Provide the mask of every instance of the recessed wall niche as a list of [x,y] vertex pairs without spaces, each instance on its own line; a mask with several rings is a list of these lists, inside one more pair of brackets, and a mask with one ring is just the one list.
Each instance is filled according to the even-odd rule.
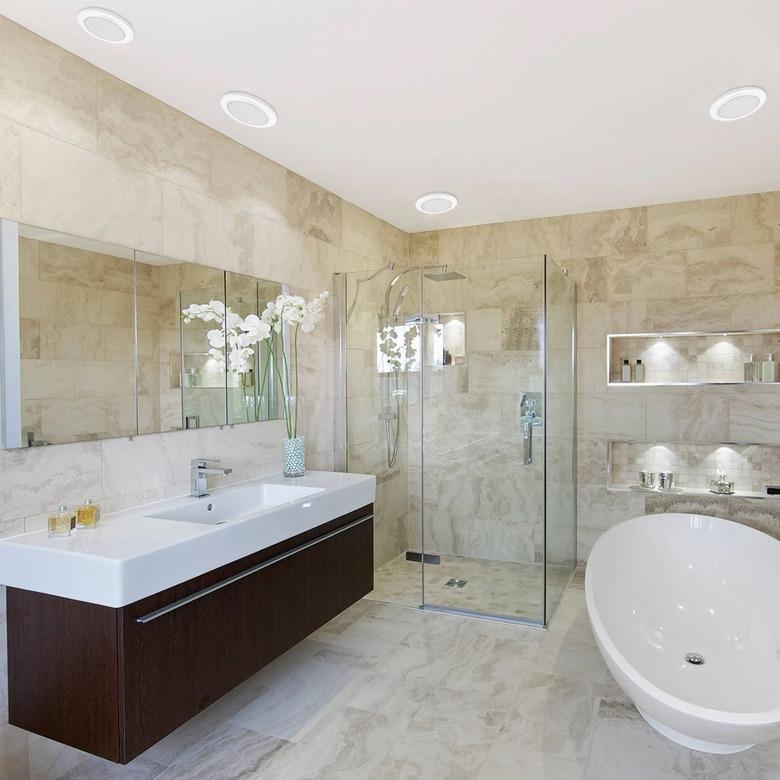
[[[727,384],[753,382],[776,383],[780,377],[777,361],[780,354],[780,330],[755,330],[757,331],[708,333],[699,332],[681,333],[665,333],[611,334],[607,336],[607,371],[609,384],[615,386],[630,384],[661,385]],[[628,361],[630,380],[623,379],[624,361]],[[643,369],[638,369],[639,360]],[[764,366],[768,362],[775,366]]]

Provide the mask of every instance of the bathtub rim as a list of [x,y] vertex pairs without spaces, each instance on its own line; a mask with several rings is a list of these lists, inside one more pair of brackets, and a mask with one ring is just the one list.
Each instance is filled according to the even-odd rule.
[[664,690],[640,674],[616,646],[607,632],[596,605],[593,593],[592,562],[602,544],[602,540],[627,523],[635,524],[652,519],[663,521],[663,518],[700,518],[738,526],[742,529],[740,533],[744,532],[758,534],[773,542],[780,544],[778,540],[766,533],[737,522],[718,517],[693,513],[657,513],[637,516],[620,522],[610,528],[600,535],[594,544],[586,564],[585,581],[585,593],[587,609],[592,626],[598,640],[613,661],[628,678],[640,689],[666,706],[690,716],[719,723],[729,723],[740,726],[770,726],[780,722],[780,707],[756,713],[744,713],[705,707],[676,696]]

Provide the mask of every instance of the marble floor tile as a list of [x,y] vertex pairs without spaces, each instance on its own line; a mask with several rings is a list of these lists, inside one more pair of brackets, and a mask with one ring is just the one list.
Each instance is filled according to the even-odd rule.
[[282,740],[227,724],[216,731],[181,757],[180,761],[159,775],[160,780],[236,780],[242,778],[274,777],[266,771],[273,758],[288,744]]
[[642,721],[632,718],[609,717],[599,718],[593,737],[585,780],[626,780],[630,778],[640,780],[671,780],[689,778],[691,771],[691,751],[678,745],[663,737]]
[[301,742],[288,744],[272,760],[261,777],[295,780],[306,778],[337,778],[363,780],[380,776],[378,768],[391,746],[395,744],[404,727],[403,721],[380,714],[351,707],[338,707],[327,719],[323,719]]
[[312,640],[305,640],[260,672],[257,677],[264,689],[248,704],[231,717],[229,723],[261,734],[291,741],[299,741],[323,717],[334,708],[355,679],[360,676],[362,659],[359,654]]
[[29,737],[28,732],[8,724],[3,724],[0,728],[0,777],[10,780],[27,780],[29,776],[29,756],[28,745]]
[[696,752],[692,752],[692,780],[775,780],[780,777],[780,740],[773,740],[772,742],[757,746],[738,754],[720,756]]

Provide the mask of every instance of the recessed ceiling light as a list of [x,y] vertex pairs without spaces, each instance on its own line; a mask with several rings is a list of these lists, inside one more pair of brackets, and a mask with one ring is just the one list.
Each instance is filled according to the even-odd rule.
[[458,202],[457,198],[452,194],[444,192],[433,192],[422,195],[418,198],[415,203],[416,208],[420,211],[427,214],[439,214],[447,212],[453,209],[457,206]]
[[719,121],[732,121],[744,118],[754,113],[762,107],[767,99],[767,93],[763,88],[755,86],[746,86],[729,90],[716,98],[710,106],[709,113],[712,118]]
[[272,106],[263,100],[251,94],[240,92],[229,92],[221,97],[220,105],[227,115],[239,123],[256,128],[270,128],[277,124],[278,117],[276,111]]
[[134,37],[134,29],[127,20],[115,13],[106,9],[95,7],[89,7],[81,10],[78,14],[77,18],[81,28],[90,35],[104,42],[115,44],[123,44],[131,42]]

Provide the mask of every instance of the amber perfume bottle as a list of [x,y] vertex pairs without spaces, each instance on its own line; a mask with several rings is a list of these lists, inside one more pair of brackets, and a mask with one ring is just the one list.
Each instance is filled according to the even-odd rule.
[[74,517],[74,513],[68,509],[66,505],[60,505],[56,513],[50,516],[48,520],[48,533],[49,537],[61,537],[70,536]]
[[82,506],[78,508],[76,515],[76,526],[80,529],[88,529],[95,528],[100,525],[100,505],[93,502],[92,499],[87,498]]

